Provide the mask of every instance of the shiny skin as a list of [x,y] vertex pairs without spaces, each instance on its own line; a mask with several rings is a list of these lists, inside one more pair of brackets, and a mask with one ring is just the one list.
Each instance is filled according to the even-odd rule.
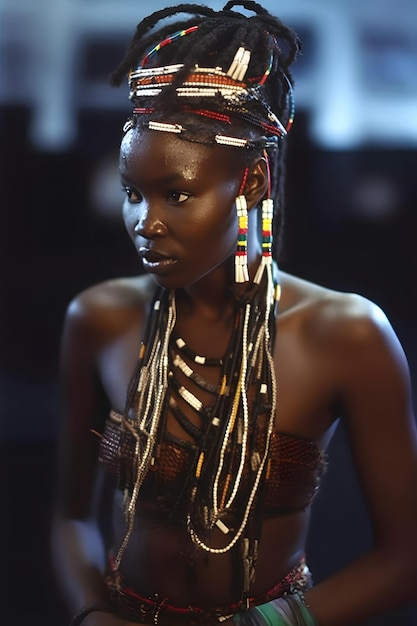
[[236,246],[237,232],[237,220],[234,204],[243,176],[244,168],[236,166],[230,150],[217,146],[211,147],[200,144],[191,144],[170,133],[131,130],[122,141],[120,164],[122,184],[126,191],[123,213],[127,230],[138,252],[144,256],[144,266],[146,271],[148,257],[151,261],[160,256],[175,261],[167,266],[151,272],[158,283],[168,287],[186,287],[216,268],[233,255]]

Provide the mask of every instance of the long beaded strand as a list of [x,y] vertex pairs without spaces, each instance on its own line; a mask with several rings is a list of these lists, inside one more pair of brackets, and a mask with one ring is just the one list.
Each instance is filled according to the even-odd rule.
[[[149,359],[141,369],[138,384],[138,391],[139,399],[137,411],[137,420],[131,429],[136,439],[135,453],[136,465],[136,477],[132,492],[125,511],[127,523],[127,530],[115,559],[115,567],[118,568],[131,536],[134,524],[137,498],[142,484],[148,470],[152,463],[157,433],[168,386],[168,349],[170,336],[176,320],[175,298],[173,293],[169,295],[168,318],[165,325],[160,324],[153,343]],[[154,310],[159,312],[160,301],[156,300]],[[139,414],[143,411],[143,418],[139,422]],[[146,404],[143,408],[143,400],[146,396]],[[143,447],[143,438],[146,442]],[[165,332],[161,333],[162,328]]]
[[[244,460],[248,456],[247,437],[249,426],[247,404],[244,399],[249,385],[247,374],[248,347],[247,342],[249,321],[253,312],[251,303],[247,302],[242,337],[241,351],[243,364],[240,374],[224,436],[221,442],[216,473],[211,496],[212,506],[210,528],[216,523],[226,535],[230,530],[221,522],[222,513],[230,509],[240,487]],[[208,552],[219,553],[227,552],[235,545],[242,535],[247,523],[269,452],[269,445],[275,419],[276,402],[272,401],[267,428],[265,447],[259,461],[253,485],[238,529],[229,543],[223,548],[214,548],[201,538],[192,521],[191,509],[187,517],[187,523],[191,537],[196,544]],[[224,464],[225,454],[232,432],[236,432],[235,424],[237,408],[241,404],[242,414],[239,418],[242,422],[242,437],[239,468],[227,502],[220,511],[218,490],[221,472]],[[271,391],[273,397],[276,393],[275,377],[272,358],[268,358],[270,347],[270,334],[266,327],[270,322],[272,307],[268,276],[266,285],[267,299],[264,316],[262,320],[262,331],[264,348],[262,352],[267,361],[268,377],[271,381]],[[202,451],[195,472],[196,481],[191,494],[191,506],[196,501],[196,497],[200,490],[201,477],[206,460],[204,451]]]

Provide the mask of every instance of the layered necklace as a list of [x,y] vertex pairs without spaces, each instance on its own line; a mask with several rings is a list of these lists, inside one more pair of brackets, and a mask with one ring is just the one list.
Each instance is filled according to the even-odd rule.
[[[239,545],[242,562],[242,598],[247,597],[250,583],[254,578],[262,515],[262,494],[269,467],[269,449],[275,423],[277,389],[272,354],[280,289],[272,275],[272,266],[261,263],[253,282],[248,283],[243,296],[236,298],[235,317],[227,353],[221,359],[213,359],[197,354],[176,331],[175,292],[159,289],[156,293],[140,350],[138,362],[129,389],[121,431],[133,434],[135,439],[134,482],[125,506],[127,530],[115,560],[115,567],[119,566],[133,530],[138,495],[147,472],[156,463],[160,443],[164,440],[167,414],[171,414],[181,427],[195,442],[195,452],[181,492],[187,494],[185,516],[188,533],[195,546],[211,554],[224,554]],[[213,376],[204,376],[205,368],[215,368],[217,381],[213,383]]]

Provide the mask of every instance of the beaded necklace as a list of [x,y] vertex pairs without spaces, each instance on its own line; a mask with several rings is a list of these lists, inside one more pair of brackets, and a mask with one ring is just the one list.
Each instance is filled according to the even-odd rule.
[[[243,600],[247,597],[250,583],[254,578],[262,514],[262,490],[268,471],[268,454],[275,421],[277,391],[272,353],[277,305],[280,292],[272,277],[272,266],[263,259],[253,282],[248,284],[243,296],[236,298],[236,316],[227,353],[222,359],[207,359],[195,354],[175,332],[176,311],[175,293],[162,289],[157,291],[144,335],[136,368],[129,387],[122,425],[122,449],[124,432],[132,432],[136,440],[134,468],[134,483],[125,506],[127,525],[126,533],[115,559],[115,570],[119,567],[133,530],[138,494],[147,472],[156,462],[160,444],[164,437],[168,411],[196,442],[196,453],[190,469],[185,478],[181,494],[187,493],[186,528],[195,547],[212,554],[223,554],[240,545],[242,564],[241,590]],[[188,378],[213,397],[213,402],[207,407],[185,386],[179,383],[177,368]],[[186,360],[219,368],[219,383],[214,385],[195,373]],[[181,400],[201,417],[201,425],[194,424],[180,408],[177,399]]]

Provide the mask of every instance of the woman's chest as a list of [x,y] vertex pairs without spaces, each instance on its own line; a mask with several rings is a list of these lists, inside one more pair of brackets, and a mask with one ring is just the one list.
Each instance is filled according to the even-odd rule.
[[[330,428],[337,417],[337,393],[336,368],[324,349],[320,350],[306,335],[283,327],[277,334],[274,347],[273,358],[277,392],[276,429],[323,443]],[[100,380],[111,407],[116,411],[123,412],[128,392],[140,352],[141,342],[139,327],[132,326],[102,350],[98,362]],[[201,378],[206,375],[212,386],[216,387],[213,369],[206,373],[202,367],[196,362],[192,368]],[[191,382],[191,389],[207,403],[214,402],[211,394],[200,390]],[[187,387],[186,376],[171,363],[171,370],[178,370],[177,379]],[[221,368],[216,370],[218,378],[217,384],[221,385]],[[175,435],[181,434],[174,424]],[[186,405],[183,401],[183,406],[189,415]],[[175,359],[175,349],[171,356]]]

